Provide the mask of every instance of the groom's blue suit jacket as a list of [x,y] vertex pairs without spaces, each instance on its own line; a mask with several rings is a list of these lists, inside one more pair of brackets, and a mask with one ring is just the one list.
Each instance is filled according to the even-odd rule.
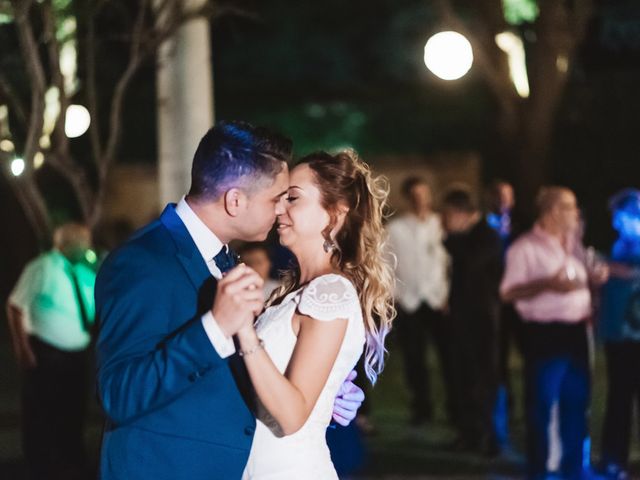
[[99,326],[98,345],[98,396],[107,418],[102,447],[100,473],[102,479],[143,480],[177,479],[204,480],[240,478],[247,459],[255,428],[255,419],[246,399],[252,398],[245,386],[242,363],[237,355],[224,360],[216,353],[201,324],[201,316],[211,308],[215,292],[215,282],[186,228],[175,212],[175,206],[169,205],[158,219],[139,231],[132,239],[109,255],[99,272],[96,285],[96,309]]

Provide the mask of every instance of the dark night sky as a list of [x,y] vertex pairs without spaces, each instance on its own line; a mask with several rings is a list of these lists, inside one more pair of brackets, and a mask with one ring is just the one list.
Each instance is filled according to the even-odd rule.
[[380,1],[375,3],[359,1],[298,2],[279,0],[260,4],[258,19],[252,22],[235,18],[223,18],[214,25],[213,39],[216,86],[217,114],[219,118],[244,118],[261,123],[273,124],[292,136],[300,153],[316,148],[330,148],[349,143],[364,153],[424,152],[453,148],[473,148],[482,142],[487,123],[482,119],[492,108],[491,99],[473,72],[455,85],[446,85],[429,75],[422,61],[424,43],[436,25],[436,19],[425,1]]
[[[313,149],[352,145],[368,156],[378,153],[428,153],[440,150],[477,150],[482,154],[491,149],[493,121],[495,117],[494,100],[473,68],[464,79],[448,84],[437,80],[423,67],[422,50],[426,40],[439,26],[427,2],[413,0],[372,2],[356,1],[297,2],[293,0],[255,2],[256,19],[223,18],[214,23],[213,38],[217,118],[239,118],[276,127],[294,138],[299,154]],[[640,162],[638,158],[638,120],[640,116],[640,3],[626,0],[604,1],[596,2],[597,9],[587,39],[571,69],[570,81],[558,113],[552,149],[553,180],[576,189],[588,223],[587,240],[606,250],[612,239],[605,199],[621,187],[640,186]],[[484,164],[486,178],[503,175],[494,165]]]
[[[402,0],[301,2],[296,0],[242,1],[250,16],[223,16],[212,23],[212,37],[216,119],[241,119],[274,127],[294,138],[298,155],[320,148],[353,146],[370,159],[381,153],[428,153],[445,150],[475,150],[487,158],[494,144],[495,101],[474,68],[461,80],[447,83],[436,79],[423,65],[423,49],[426,39],[439,28],[437,16],[424,0]],[[588,38],[572,66],[569,84],[559,111],[551,155],[554,165],[553,180],[575,188],[584,206],[590,226],[588,234],[598,246],[605,249],[611,240],[605,201],[617,188],[640,185],[640,164],[637,160],[637,119],[640,113],[640,3],[632,0],[599,0]],[[156,135],[154,69],[151,63],[139,74],[127,100],[123,157],[124,162],[154,162]],[[112,81],[108,73],[124,61],[111,46],[102,56],[104,82]],[[505,174],[487,160],[484,167],[486,179]],[[467,20],[473,20],[473,8],[466,10]]]
[[[422,60],[424,41],[438,29],[438,19],[424,0],[402,0],[301,2],[296,0],[244,1],[251,18],[227,16],[214,21],[212,31],[216,117],[242,119],[275,127],[294,138],[299,155],[314,149],[352,145],[368,158],[380,153],[428,153],[444,150],[476,150],[482,155],[492,149],[495,110],[494,100],[474,68],[461,80],[449,83],[436,80],[425,68]],[[640,163],[638,159],[638,121],[640,110],[640,3],[632,0],[599,1],[588,39],[572,67],[571,78],[558,115],[551,157],[554,163],[554,180],[576,189],[589,221],[588,239],[601,248],[607,248],[611,240],[605,199],[620,187],[640,186]],[[127,99],[122,160],[126,162],[154,162],[156,136],[154,67],[151,63],[140,72]],[[106,83],[114,81],[108,73],[125,62],[119,50],[111,47],[100,55],[101,80]],[[53,175],[43,174],[50,196],[57,205],[68,204],[68,195]],[[484,167],[486,178],[504,174],[488,161]],[[109,20],[99,27],[108,31],[114,27]],[[2,187],[3,196],[11,193]]]

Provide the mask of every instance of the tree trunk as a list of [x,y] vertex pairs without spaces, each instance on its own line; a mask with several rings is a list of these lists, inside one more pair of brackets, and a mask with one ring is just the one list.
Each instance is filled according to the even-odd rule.
[[520,149],[516,157],[516,172],[515,181],[518,188],[521,214],[532,219],[535,214],[535,197],[539,189],[552,178],[549,162],[549,154],[557,110],[567,83],[569,70],[575,47],[582,39],[583,30],[572,25],[584,22],[586,13],[571,11],[564,3],[546,0],[543,4],[536,28],[537,41],[533,49],[529,72],[529,81],[531,88],[531,95],[521,113],[521,130]]
[[[178,201],[188,190],[190,183],[191,161],[200,139],[213,124],[213,95],[209,24],[208,19],[200,18],[189,22],[181,27],[172,38],[166,41],[159,49],[157,72],[158,144],[158,171],[160,192],[159,205],[161,209],[166,203]],[[195,0],[190,7],[196,8],[204,4],[204,0]]]

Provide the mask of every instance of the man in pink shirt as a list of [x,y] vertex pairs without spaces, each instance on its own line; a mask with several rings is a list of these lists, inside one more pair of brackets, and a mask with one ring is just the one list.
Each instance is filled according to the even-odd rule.
[[560,414],[560,434],[562,446],[561,478],[574,479],[582,478],[582,444],[587,431],[586,411],[588,407],[590,387],[587,335],[587,321],[591,313],[590,277],[582,258],[582,248],[579,242],[579,212],[575,195],[570,190],[560,187],[544,187],[538,195],[539,218],[533,229],[519,238],[508,250],[505,269],[500,291],[504,301],[513,302],[524,323],[523,329],[527,407],[528,474],[531,479],[545,478],[548,449],[548,429],[552,404],[558,401]]

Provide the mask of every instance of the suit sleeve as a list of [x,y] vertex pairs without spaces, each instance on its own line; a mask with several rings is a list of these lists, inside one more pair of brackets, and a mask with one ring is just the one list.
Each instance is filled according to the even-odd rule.
[[[147,252],[130,249],[114,253],[114,258],[108,259],[98,275],[96,287],[96,310],[100,328],[97,346],[98,362],[98,396],[106,415],[117,424],[125,424],[169,404],[189,389],[209,372],[226,364],[210,343],[199,316],[175,320],[176,305],[180,300],[172,287],[172,276],[163,270],[159,260]],[[170,332],[169,325],[183,324],[178,331]]]

